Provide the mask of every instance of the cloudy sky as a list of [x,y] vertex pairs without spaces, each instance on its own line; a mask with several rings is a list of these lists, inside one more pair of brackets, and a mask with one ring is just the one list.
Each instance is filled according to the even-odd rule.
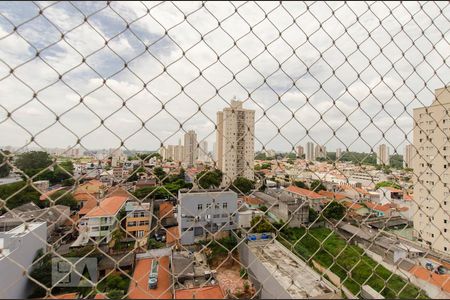
[[266,148],[281,151],[288,151],[311,140],[326,145],[329,152],[339,147],[356,151],[368,151],[380,143],[387,143],[402,154],[405,141],[412,140],[412,109],[432,103],[434,89],[449,84],[450,26],[450,5],[445,1],[436,3],[360,2],[352,3],[248,2],[219,3],[183,2],[112,2],[109,6],[104,2],[0,2],[0,145],[25,146],[33,138],[41,147],[74,146],[80,140],[81,146],[90,149],[119,147],[122,140],[127,149],[155,150],[162,144],[174,144],[188,130],[195,129],[200,140],[206,139],[212,148],[217,111],[223,109],[233,97],[245,101],[244,107],[256,110],[256,149]]

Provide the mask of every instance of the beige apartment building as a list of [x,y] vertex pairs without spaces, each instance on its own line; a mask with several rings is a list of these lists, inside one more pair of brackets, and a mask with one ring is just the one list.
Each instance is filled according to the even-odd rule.
[[230,107],[227,107],[217,113],[217,130],[216,134],[217,152],[217,167],[224,173],[223,184],[228,185],[238,177],[243,177],[254,180],[254,138],[255,116],[255,111],[243,108],[243,101],[232,100]]
[[449,162],[450,154],[450,118],[449,114],[450,106],[450,87],[435,90],[435,99],[431,106],[418,108],[414,109],[413,113],[414,121],[414,130],[413,145],[417,150],[417,154],[414,158],[412,163],[414,171],[414,199],[417,203],[418,207],[418,211],[414,217],[414,226],[419,241],[430,246],[435,250],[450,254],[450,237],[449,228],[450,216],[450,166]]
[[412,168],[413,164],[412,163],[416,153],[414,152],[416,151],[413,144],[409,144],[405,146],[405,148],[403,158],[403,167],[406,168]]
[[184,147],[183,149],[184,153],[184,157],[183,162],[189,166],[193,166],[198,157],[198,152],[197,135],[195,131],[191,130],[189,130],[184,136]]
[[314,148],[314,143],[310,142],[309,141],[306,145],[306,159],[310,161],[314,161],[316,158]]
[[382,144],[378,146],[377,159],[377,163],[378,165],[382,165],[389,166],[390,164],[390,151],[389,147],[385,144]]

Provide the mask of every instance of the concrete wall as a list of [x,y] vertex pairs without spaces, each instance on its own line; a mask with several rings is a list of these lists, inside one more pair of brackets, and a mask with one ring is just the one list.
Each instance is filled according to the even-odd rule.
[[262,264],[259,260],[250,250],[246,243],[241,243],[238,247],[241,262],[248,271],[249,278],[255,285],[260,287],[260,299],[290,299],[291,297],[278,282],[272,275]]
[[36,224],[32,231],[25,232],[22,234],[11,235],[7,232],[0,235],[0,239],[3,239],[4,248],[9,249],[10,253],[5,256],[0,256],[0,298],[7,299],[11,299],[24,298],[28,297],[31,292],[31,284],[28,278],[23,272],[26,271],[31,272],[31,265],[35,257],[38,250],[41,249],[46,253],[47,227],[44,221],[43,223],[31,223],[32,225]]

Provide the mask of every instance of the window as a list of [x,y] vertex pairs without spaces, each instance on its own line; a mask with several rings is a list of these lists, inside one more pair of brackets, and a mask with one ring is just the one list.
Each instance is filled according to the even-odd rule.
[[220,204],[218,203],[215,204],[215,209],[219,209],[220,208]]
[[227,203],[223,203],[223,209],[227,209]]
[[207,203],[206,205],[206,209],[210,209],[212,205],[211,203]]
[[203,208],[202,204],[198,204],[198,210],[202,210]]
[[126,225],[131,226],[136,226],[136,222],[132,221],[134,222],[128,222],[128,224]]
[[444,230],[445,234],[447,231],[447,229],[445,227]]
[[447,221],[448,220],[444,219],[444,224],[447,224]]

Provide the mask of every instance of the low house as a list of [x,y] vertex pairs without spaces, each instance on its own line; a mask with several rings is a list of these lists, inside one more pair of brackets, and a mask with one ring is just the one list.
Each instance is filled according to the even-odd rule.
[[350,216],[358,218],[367,216],[369,213],[369,209],[360,204],[354,202],[348,201],[339,202],[346,207],[348,212],[349,212],[349,216]]
[[265,203],[260,199],[259,199],[253,195],[249,195],[251,196],[244,196],[243,198],[244,202],[248,208],[255,209],[261,208],[259,207]]
[[362,202],[370,199],[370,195],[368,191],[365,188],[353,186],[349,184],[340,184],[337,188],[337,192],[338,192],[345,195],[353,201],[356,202]]
[[125,206],[126,218],[126,231],[136,238],[146,238],[150,232],[151,214],[152,209],[151,208],[151,203],[140,203],[135,201],[133,202],[127,202]]
[[238,220],[239,228],[242,228],[247,229],[251,227],[251,223],[252,219],[258,216],[264,216],[265,214],[264,212],[256,209],[253,209],[245,207],[241,207],[238,212],[239,216]]
[[90,238],[96,241],[99,241],[107,243],[112,239],[112,233],[117,226],[119,217],[118,216],[119,212],[124,206],[128,198],[124,196],[112,196],[114,197],[109,197],[100,202],[99,205],[90,210],[79,222],[79,237],[73,246],[80,244],[87,244]]
[[317,193],[316,192],[301,188],[294,186],[290,186],[284,189],[284,191],[285,191],[291,196],[308,202],[309,206],[317,211],[321,211],[321,205],[324,199],[326,201],[326,197]]
[[45,208],[41,208],[31,202],[30,203],[24,204],[11,210],[0,216],[0,231],[8,231],[26,222],[45,222],[47,226],[47,236],[50,237],[54,231],[65,224],[66,222],[71,221],[70,216],[70,210],[69,206],[57,205]]
[[323,190],[322,190],[317,193],[319,194],[326,197],[328,200],[340,202],[343,201],[347,201],[351,200],[347,195],[339,193],[331,192]]
[[[153,255],[146,253],[136,255],[136,261],[134,270],[127,294],[128,299],[173,299],[172,288],[171,289],[172,284],[170,266],[170,252],[168,253],[162,253],[158,255]],[[152,280],[151,285],[148,283]]]
[[382,187],[377,190],[378,194],[379,192],[380,198],[379,203],[384,204],[397,202],[398,200],[402,200],[404,192],[401,190],[391,187]]
[[393,215],[393,211],[395,211],[395,207],[390,204],[386,204],[382,205],[377,203],[369,202],[371,201],[367,201],[364,203],[369,210],[370,213],[374,213],[377,217],[390,217]]
[[269,190],[264,193],[262,192],[255,192],[254,195],[260,200],[264,201],[265,205],[268,209],[268,214],[271,218],[273,216],[271,214],[275,215],[275,219],[281,220],[291,227],[296,227],[300,226],[309,222],[309,203],[307,200],[297,197],[293,196],[285,190],[281,191]]
[[98,197],[96,198],[103,197],[106,187],[104,183],[99,180],[94,179],[80,185],[76,188],[75,193],[80,192],[86,192]]

